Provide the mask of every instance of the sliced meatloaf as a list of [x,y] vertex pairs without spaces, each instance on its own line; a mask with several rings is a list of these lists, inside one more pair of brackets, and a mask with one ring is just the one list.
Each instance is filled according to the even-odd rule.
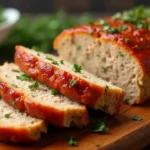
[[40,53],[33,50],[31,50],[22,46],[16,46],[15,61],[18,66],[26,73],[38,81],[47,85],[51,88],[53,88],[57,90],[62,94],[70,98],[71,99],[91,107],[95,109],[98,109],[110,114],[114,114],[118,112],[123,98],[123,90],[99,78],[98,78],[91,74],[81,69],[83,68],[77,64],[72,65],[52,55]]
[[143,15],[136,15],[136,12],[132,12],[133,14],[126,12],[124,15],[119,13],[112,17],[101,20],[96,21],[93,25],[89,25],[79,26],[71,29],[65,30],[55,39],[54,44],[54,48],[58,51],[60,58],[72,63],[76,63],[82,66],[86,70],[95,75],[105,80],[110,81],[115,85],[120,87],[124,89],[125,93],[124,101],[130,104],[142,104],[145,100],[150,98],[150,42],[150,24]]
[[39,139],[41,134],[41,132],[46,132],[47,130],[46,124],[45,122],[41,120],[27,115],[26,113],[20,112],[16,109],[6,103],[0,98],[0,141],[11,142],[16,143],[20,143],[33,142]]
[[39,83],[26,74],[23,73],[15,64],[11,63],[12,64],[5,63],[4,65],[0,67],[0,94],[5,101],[6,102],[15,108],[25,112],[30,115],[44,120],[56,126],[69,127],[72,125],[81,127],[87,125],[89,121],[88,118],[88,113],[86,107],[76,102],[72,101],[65,97],[59,94],[56,90],[50,89],[46,86]]

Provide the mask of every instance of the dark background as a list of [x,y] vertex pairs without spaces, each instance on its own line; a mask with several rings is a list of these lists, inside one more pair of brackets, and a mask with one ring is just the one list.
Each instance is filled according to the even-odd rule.
[[69,12],[81,12],[85,11],[94,12],[114,12],[119,11],[133,7],[143,4],[143,5],[150,6],[150,0],[0,0],[0,4],[4,6],[5,7],[13,7],[18,8],[21,12],[26,13],[43,13],[54,12],[60,9],[63,9]]

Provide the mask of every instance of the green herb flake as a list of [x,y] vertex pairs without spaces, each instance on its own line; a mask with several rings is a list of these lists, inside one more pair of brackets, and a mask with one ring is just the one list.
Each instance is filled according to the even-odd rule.
[[129,101],[129,98],[125,98],[124,101],[126,103],[130,102]]
[[129,38],[125,38],[125,42],[128,43],[130,42],[130,39]]
[[12,100],[11,103],[13,106],[15,104],[15,100]]
[[52,96],[53,95],[59,94],[59,92],[57,90],[53,89],[51,91]]
[[77,47],[78,52],[80,49],[81,51],[81,46],[79,44]]
[[77,64],[74,64],[73,68],[71,69],[75,72],[81,72],[82,68],[82,67]]
[[138,45],[136,45],[131,48],[136,49],[138,48]]
[[30,76],[26,74],[21,74],[23,75],[17,76],[15,77],[19,80],[26,81],[30,81],[31,79],[31,77]]
[[58,65],[58,62],[56,61],[52,61],[52,64],[57,65]]
[[49,56],[46,56],[46,59],[52,61],[56,61],[54,59]]
[[105,20],[101,20],[96,24],[104,26],[109,25],[107,21]]
[[34,47],[30,48],[36,51],[40,51],[40,49],[36,46],[32,46]]
[[91,35],[92,35],[94,31],[92,29],[87,32]]
[[132,120],[136,121],[140,121],[144,119],[138,116],[134,116],[133,115]]
[[121,13],[117,12],[119,13],[116,13],[116,14],[112,16],[112,20],[116,20],[121,18]]
[[95,119],[93,120],[92,121],[92,131],[96,133],[106,133],[110,130],[109,129],[105,124],[106,123],[99,120]]
[[77,84],[77,81],[72,79],[70,82],[70,85],[73,86]]
[[39,87],[39,84],[36,80],[33,84],[29,85],[30,90],[31,89],[35,89]]
[[14,87],[17,88],[19,87],[17,85],[13,83],[13,84],[10,85]]
[[37,52],[37,56],[40,56],[39,52],[38,54]]
[[125,31],[129,28],[125,25],[123,25],[119,27],[121,31],[122,30]]
[[59,63],[64,64],[64,61],[62,60],[59,61],[61,62]]
[[54,59],[48,56],[46,56],[46,59],[52,61],[51,63],[55,65],[58,65],[58,62],[54,60]]
[[105,92],[107,92],[109,88],[109,86],[107,84],[105,87]]
[[76,141],[75,137],[71,136],[69,138],[68,145],[73,146],[78,146],[78,142]]
[[7,113],[6,115],[5,113],[5,118],[9,119],[11,114],[12,113]]
[[14,69],[12,69],[12,72],[15,72],[19,73],[21,71]]
[[121,57],[124,57],[124,54],[121,52],[120,52],[117,54]]
[[107,68],[104,68],[103,66],[103,72],[106,73],[107,73]]

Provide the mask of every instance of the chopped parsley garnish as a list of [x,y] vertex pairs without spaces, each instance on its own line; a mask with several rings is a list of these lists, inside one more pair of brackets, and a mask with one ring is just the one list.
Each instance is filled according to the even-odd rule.
[[136,45],[132,47],[135,49],[138,48],[138,45]]
[[69,138],[68,145],[73,146],[78,146],[78,142],[76,141],[75,137],[71,136]]
[[123,25],[119,27],[119,29],[124,31],[128,29],[129,28],[125,25]]
[[104,68],[103,66],[103,72],[106,73],[107,73],[107,68]]
[[103,30],[108,32],[111,33],[119,33],[120,31],[120,29],[119,28],[115,28],[108,26],[104,26]]
[[35,89],[39,87],[39,84],[36,80],[33,84],[29,85],[30,90],[31,89]]
[[30,81],[31,79],[31,77],[30,76],[26,74],[21,74],[23,75],[17,76],[15,77],[19,80],[26,81]]
[[19,73],[21,71],[14,69],[12,69],[12,72],[15,72]]
[[12,113],[7,113],[6,115],[5,113],[5,118],[9,119],[11,114]]
[[59,61],[61,62],[59,63],[64,64],[64,61],[62,60]]
[[119,13],[117,13],[114,15],[112,17],[113,20],[116,20],[121,18],[121,13],[117,12]]
[[143,120],[144,119],[138,116],[134,116],[133,115],[132,120],[139,121]]
[[36,51],[40,51],[40,49],[36,46],[32,46],[34,47],[30,48]]
[[75,72],[81,72],[82,68],[82,67],[77,64],[74,64],[73,68],[71,69]]
[[59,94],[59,92],[57,90],[53,89],[51,91],[52,96],[53,95]]
[[92,29],[87,32],[91,35],[92,35],[94,31]]
[[58,65],[58,62],[56,61],[52,61],[52,64],[57,65]]
[[118,55],[122,57],[124,57],[124,54],[121,52],[119,52]]
[[13,84],[10,85],[14,87],[17,88],[19,87],[17,85],[13,83]]
[[109,86],[107,84],[105,87],[105,91],[106,93],[109,88]]
[[129,38],[125,38],[125,42],[128,43],[130,42],[130,39]]
[[81,46],[79,44],[77,47],[77,50],[81,50]]
[[92,131],[98,133],[108,133],[106,132],[110,129],[107,127],[106,128],[105,122],[103,122],[99,120],[95,119],[97,120],[93,119],[95,120],[92,120]]
[[70,85],[73,86],[77,84],[77,81],[73,79],[70,81]]
[[48,56],[46,56],[46,59],[52,61],[52,64],[57,65],[58,65],[58,62],[56,61],[52,58]]
[[49,56],[46,56],[46,59],[52,61],[54,61],[54,59]]
[[14,105],[15,103],[14,99],[13,101],[12,99],[11,104]]
[[97,23],[97,25],[101,25],[104,26],[109,25],[107,21],[105,20],[99,20]]
[[37,53],[38,56],[41,56],[39,55],[41,54]]

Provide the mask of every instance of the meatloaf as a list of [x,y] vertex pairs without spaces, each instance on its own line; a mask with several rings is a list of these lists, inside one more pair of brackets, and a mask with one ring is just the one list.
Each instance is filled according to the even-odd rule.
[[82,66],[86,70],[95,75],[105,80],[110,81],[115,85],[120,87],[124,89],[125,93],[124,101],[130,104],[142,104],[145,100],[150,98],[150,41],[150,24],[146,17],[144,16],[144,12],[138,10],[136,11],[131,11],[123,13],[118,13],[111,17],[106,18],[94,21],[93,25],[84,25],[65,30],[55,39],[54,44],[54,48],[58,51],[60,58],[72,63],[76,63]]
[[85,126],[89,123],[88,117],[88,113],[86,107],[74,101],[72,101],[65,97],[59,94],[56,90],[52,89],[50,89],[46,86],[39,83],[26,74],[23,73],[15,64],[11,63],[12,64],[5,63],[4,65],[0,67],[0,94],[5,101],[6,102],[13,107],[25,112],[30,115],[37,118],[42,119],[54,125],[59,126],[65,127],[76,126],[80,127]]
[[31,50],[22,46],[16,46],[15,61],[15,62],[22,70],[33,78],[39,81],[40,82],[45,84],[51,88],[53,88],[69,98],[78,102],[86,105],[95,109],[98,109],[103,111],[109,114],[115,114],[119,111],[120,105],[123,99],[123,90],[117,87],[116,87],[109,83],[81,69],[83,68],[77,64],[70,64],[52,55],[40,53],[33,50]]
[[0,141],[11,142],[16,143],[20,143],[33,142],[39,139],[40,137],[41,132],[46,132],[47,130],[46,124],[45,122],[41,120],[27,115],[26,113],[20,112],[16,109],[6,103],[0,98]]

